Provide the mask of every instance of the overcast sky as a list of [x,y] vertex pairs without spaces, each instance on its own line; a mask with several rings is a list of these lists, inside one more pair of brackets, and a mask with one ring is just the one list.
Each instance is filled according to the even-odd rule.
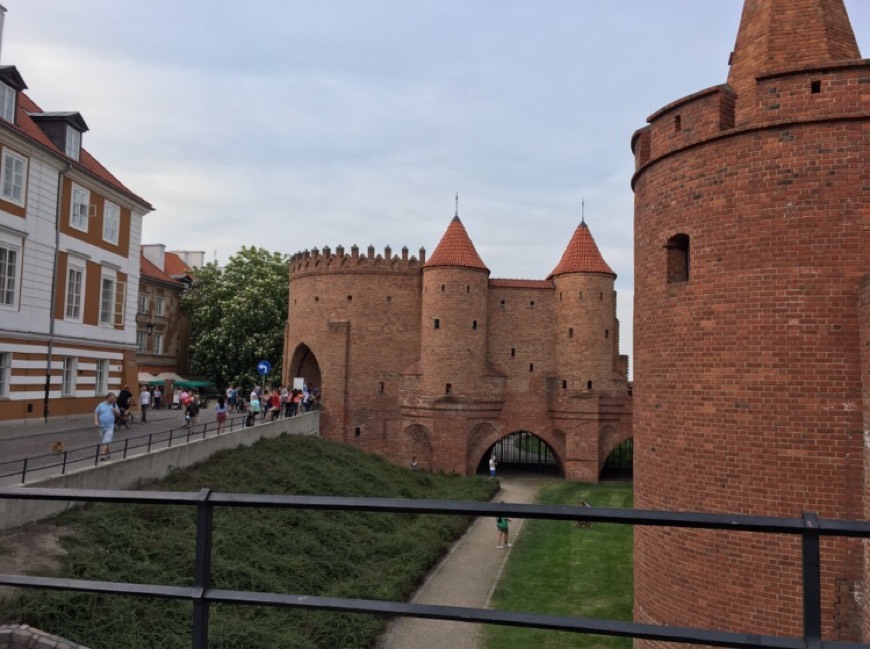
[[[42,110],[79,110],[90,127],[82,144],[133,191],[157,208],[145,217],[144,242],[204,251],[222,263],[243,244],[291,253],[320,246],[368,246],[433,250],[454,213],[454,192],[460,192],[460,217],[493,277],[544,279],[555,266],[580,219],[581,196],[585,199],[585,218],[605,258],[617,274],[622,353],[630,353],[633,274],[633,215],[631,135],[657,109],[687,94],[725,82],[743,0],[445,0],[423,2],[358,0],[304,2],[281,0],[0,0],[7,10],[0,63],[16,65]],[[845,1],[864,56],[870,46],[870,0]]]

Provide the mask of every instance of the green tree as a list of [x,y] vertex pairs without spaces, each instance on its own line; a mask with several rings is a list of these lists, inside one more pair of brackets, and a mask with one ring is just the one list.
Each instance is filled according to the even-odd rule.
[[268,359],[273,367],[272,377],[279,376],[282,363],[283,338],[288,312],[288,257],[284,255],[253,247],[242,247],[221,270],[214,262],[195,270],[196,279],[183,298],[182,305],[190,316],[194,369],[219,385],[236,384],[252,385],[260,382],[256,367],[259,360]]

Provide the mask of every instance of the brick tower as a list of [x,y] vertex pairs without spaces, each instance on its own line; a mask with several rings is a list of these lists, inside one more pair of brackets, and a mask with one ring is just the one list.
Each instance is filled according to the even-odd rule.
[[[857,518],[864,516],[864,432],[868,428],[868,251],[870,247],[867,204],[868,112],[866,85],[870,64],[861,58],[842,0],[746,0],[727,84],[700,91],[658,110],[631,141],[635,157],[635,505],[639,508],[791,516],[814,510],[824,517]],[[635,529],[635,616],[638,621],[785,635],[802,635],[800,545],[796,539],[673,529]],[[823,542],[822,597],[824,639],[855,640],[861,636],[862,548],[850,539]]]

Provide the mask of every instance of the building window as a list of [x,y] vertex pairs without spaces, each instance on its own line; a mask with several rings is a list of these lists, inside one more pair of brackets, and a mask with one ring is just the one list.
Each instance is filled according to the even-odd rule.
[[379,382],[379,393],[383,393],[385,389],[385,385],[384,382]]
[[690,259],[690,240],[688,235],[680,233],[670,238],[665,246],[667,255],[667,282],[671,283],[684,282],[689,280]]
[[19,250],[2,244],[0,244],[0,306],[15,308],[16,302],[17,282],[18,276],[18,256]]
[[65,154],[71,158],[78,161],[81,143],[81,132],[67,125],[65,145]]
[[568,385],[567,384],[567,380],[562,380],[562,389],[567,389]]
[[153,335],[152,352],[155,354],[163,354],[163,343],[164,333],[154,333]]
[[14,122],[16,91],[11,87],[0,82],[0,110],[2,110],[0,117],[6,121],[14,124]]
[[113,319],[115,308],[115,303],[114,305],[116,287],[114,278],[103,276],[101,283],[100,316],[100,324],[107,325],[113,324]]
[[434,329],[440,329],[440,319],[434,319]]
[[609,329],[605,329],[605,337],[606,339],[609,338]]
[[448,383],[445,386],[445,394],[450,395],[452,392],[452,384]]
[[26,159],[11,151],[4,149],[2,163],[2,191],[0,191],[0,195],[3,199],[20,206],[24,206],[24,191],[26,175]]
[[80,321],[82,316],[81,311],[84,270],[80,267],[70,266],[68,270],[66,302],[65,318],[69,320]]
[[534,364],[532,363],[530,363],[529,368],[530,373],[534,371]]
[[77,357],[65,357],[63,360],[63,364],[62,387],[61,392],[63,396],[73,396],[76,388]]
[[573,328],[569,328],[568,330],[568,334],[569,338],[573,338],[574,333],[574,329]]
[[473,320],[472,327],[473,330],[477,330],[478,326],[478,324],[476,320]]
[[110,202],[106,201],[104,206],[103,237],[104,241],[117,245],[119,237],[120,211],[118,206]]
[[138,303],[138,313],[144,314],[148,312],[148,295],[144,293],[140,293]]
[[593,383],[591,382],[593,381],[587,381],[587,390],[592,390]]
[[90,198],[89,191],[74,184],[72,190],[71,210],[70,223],[72,227],[83,232],[87,232],[88,228],[89,200]]
[[162,317],[166,313],[164,312],[165,306],[165,301],[163,297],[157,297],[155,303],[156,301],[156,315]]
[[104,359],[102,360],[98,360],[96,364],[95,389],[95,395],[103,395],[107,394],[108,390],[109,361]]
[[136,337],[137,353],[141,354],[146,352],[146,345],[147,335],[145,331],[138,331],[137,329]]
[[11,367],[11,353],[5,352],[0,354],[0,397],[5,398],[9,398],[10,389]]
[[516,350],[515,348],[511,348],[511,350],[510,354],[512,358],[516,356]]

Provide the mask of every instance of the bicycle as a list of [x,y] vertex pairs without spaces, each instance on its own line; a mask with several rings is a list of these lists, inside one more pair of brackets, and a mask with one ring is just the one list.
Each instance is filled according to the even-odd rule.
[[135,418],[130,408],[121,408],[121,414],[115,418],[115,432],[119,432],[122,425],[129,430],[134,422]]

